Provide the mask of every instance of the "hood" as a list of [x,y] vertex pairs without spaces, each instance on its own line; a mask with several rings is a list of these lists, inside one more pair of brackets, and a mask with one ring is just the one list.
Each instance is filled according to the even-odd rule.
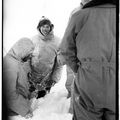
[[47,35],[45,36],[39,32],[39,35],[41,39],[45,41],[52,40],[53,40],[54,36],[53,31],[52,31]]
[[33,51],[34,50],[34,46],[31,40],[27,38],[23,38],[21,39],[12,47],[8,53],[8,55],[9,55],[16,59],[20,61],[27,56],[29,56]]
[[40,27],[46,24],[48,24],[50,27],[50,31],[52,31],[54,27],[54,26],[49,19],[44,16],[43,15],[39,22],[37,27],[38,31],[42,32],[40,31]]

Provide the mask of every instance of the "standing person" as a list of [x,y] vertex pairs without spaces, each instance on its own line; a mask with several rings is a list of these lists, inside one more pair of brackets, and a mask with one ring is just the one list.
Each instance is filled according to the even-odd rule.
[[[69,112],[72,113],[73,113],[73,103],[72,96],[71,96],[73,91],[73,85],[75,77],[75,75],[71,68],[67,65],[67,78],[65,86],[68,91],[68,98],[71,97],[71,101]],[[69,19],[71,19],[71,17],[76,11],[81,10],[84,5],[90,1],[91,0],[81,0],[80,5],[80,6],[76,8],[72,11]],[[65,61],[64,63],[64,57],[63,59],[62,55],[60,55],[61,63],[62,64],[64,65]]]
[[116,56],[115,58],[116,52],[116,1],[114,0],[93,0],[88,3],[84,5],[82,10],[78,10],[73,14],[72,15],[70,19],[64,35],[63,40],[61,44],[61,53],[64,57],[67,63],[75,73],[76,73],[77,77],[74,81],[73,102],[73,120],[115,120],[115,113],[116,115],[115,107],[116,103],[115,102],[115,93],[116,73],[115,68]]
[[39,31],[38,35],[37,35],[32,38],[33,44],[34,42],[35,50],[33,52],[33,56],[31,60],[31,68],[32,70],[30,74],[29,75],[29,79],[31,83],[31,92],[35,90],[36,92],[37,90],[38,94],[37,98],[42,97],[46,94],[46,92],[50,91],[51,86],[60,80],[61,72],[62,67],[58,64],[57,59],[57,52],[60,40],[54,35],[53,30],[54,26],[49,19],[43,16],[39,22],[37,27],[38,33]]
[[27,72],[30,70],[29,61],[31,55],[34,49],[34,46],[31,40],[27,38],[22,38],[16,43],[15,44],[5,56],[3,59],[3,91],[4,103],[6,103],[7,108],[8,112],[8,116],[20,115],[27,118],[32,117],[32,112],[30,103],[29,98],[30,94],[29,89],[29,85],[27,76]]

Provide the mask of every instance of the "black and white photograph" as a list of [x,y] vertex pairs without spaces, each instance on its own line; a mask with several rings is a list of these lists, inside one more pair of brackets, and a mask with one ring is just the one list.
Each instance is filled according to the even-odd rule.
[[118,38],[117,37],[117,4],[119,4],[119,0],[3,0],[2,3],[2,72],[2,120],[118,120],[118,81],[117,77],[118,73],[117,54],[118,47],[117,42]]

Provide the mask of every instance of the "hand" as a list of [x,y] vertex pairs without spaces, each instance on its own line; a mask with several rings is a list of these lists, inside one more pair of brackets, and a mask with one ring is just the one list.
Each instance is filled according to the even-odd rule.
[[60,54],[57,56],[57,61],[60,66],[66,65],[65,64],[66,62],[64,57]]
[[75,77],[77,77],[78,73],[74,73]]

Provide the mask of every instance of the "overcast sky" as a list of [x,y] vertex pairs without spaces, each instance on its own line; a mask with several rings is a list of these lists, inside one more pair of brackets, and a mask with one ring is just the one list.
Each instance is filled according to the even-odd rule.
[[3,40],[4,50],[7,52],[12,46],[16,41],[23,37],[27,37],[31,38],[33,36],[37,34],[37,32],[36,28],[41,16],[45,16],[49,18],[52,22],[54,25],[54,32],[58,37],[62,38],[63,35],[69,18],[71,11],[75,8],[79,6],[81,0],[4,0],[4,21],[3,19],[4,27],[3,35],[4,39]]

